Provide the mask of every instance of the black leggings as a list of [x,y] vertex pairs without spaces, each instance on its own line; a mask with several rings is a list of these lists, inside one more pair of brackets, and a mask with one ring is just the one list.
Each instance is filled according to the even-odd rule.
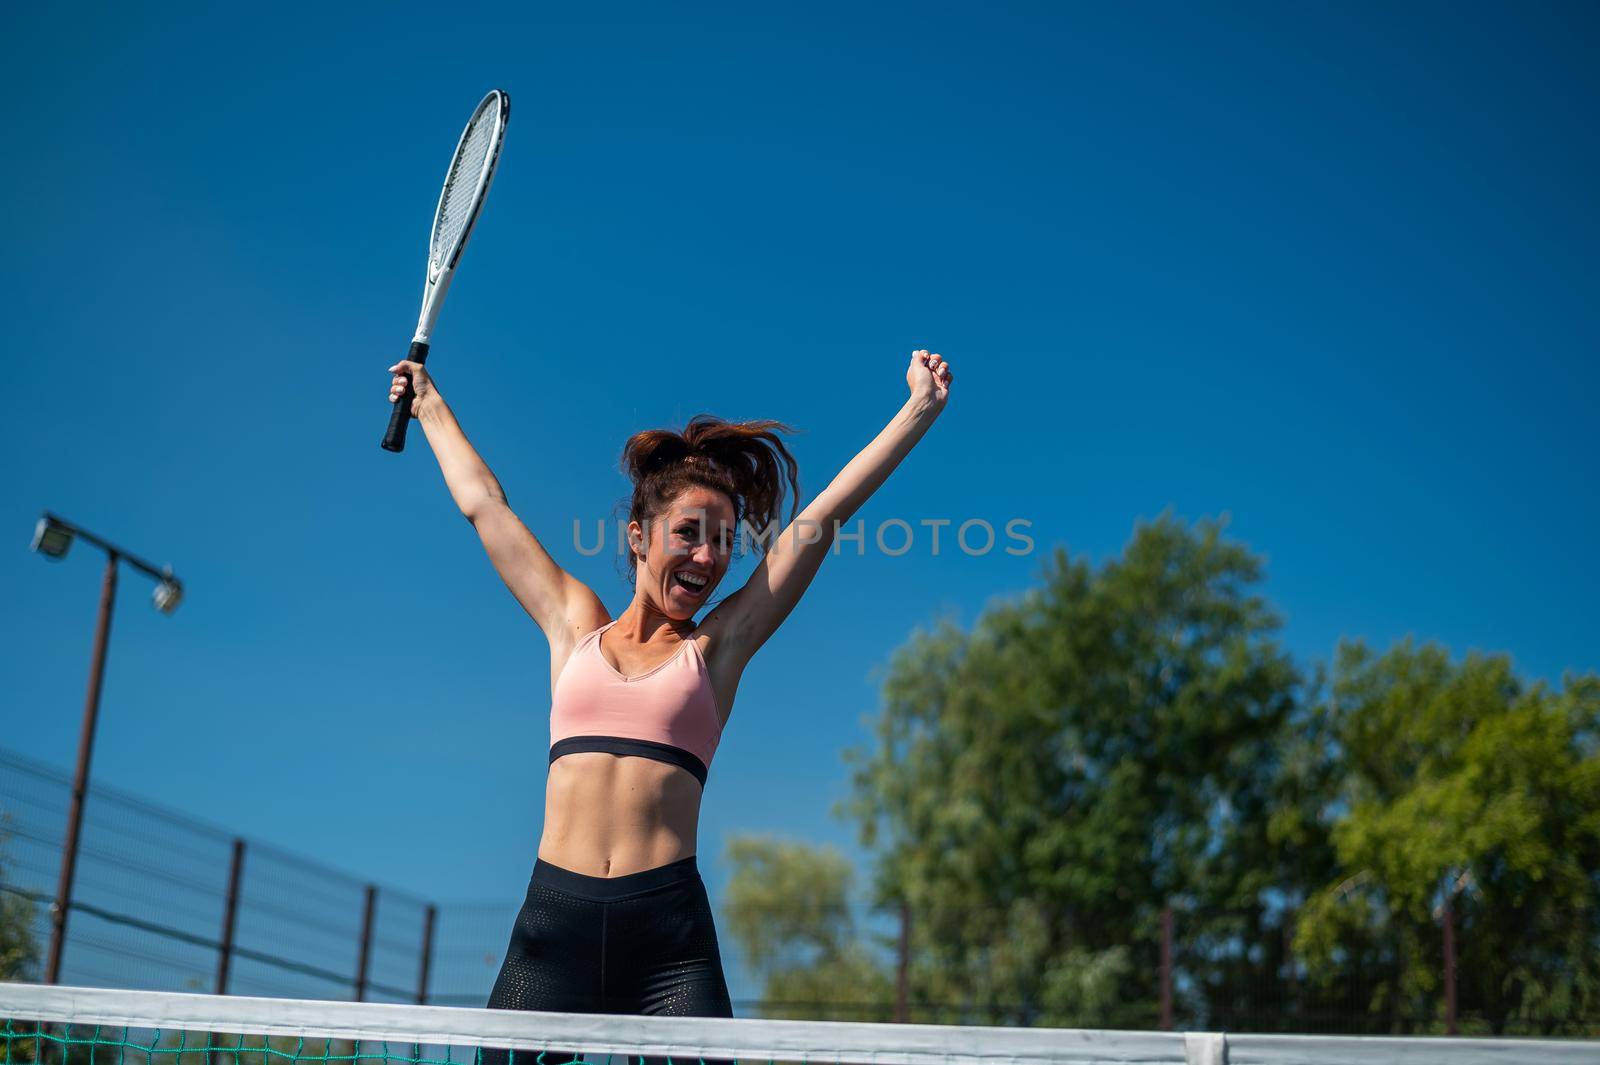
[[[733,1016],[707,893],[692,856],[669,865],[612,878],[590,877],[538,860],[501,969],[487,1004],[489,1008],[562,1012],[725,1017]],[[508,1065],[506,1051],[485,1050],[485,1065]],[[530,1062],[537,1054],[517,1054]]]

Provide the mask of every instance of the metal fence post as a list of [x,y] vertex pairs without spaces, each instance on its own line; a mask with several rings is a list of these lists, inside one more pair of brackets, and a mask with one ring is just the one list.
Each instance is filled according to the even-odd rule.
[[909,1023],[909,992],[908,985],[910,920],[909,905],[902,900],[899,913],[900,921],[897,957],[896,997],[894,1018],[897,1023]]
[[365,892],[365,901],[362,932],[360,942],[358,968],[355,986],[355,1001],[364,1001],[367,987],[373,925],[377,893],[376,886],[368,885]]
[[220,995],[227,994],[236,920],[238,895],[245,850],[244,840],[235,837],[233,843],[218,960],[218,965],[214,993]]
[[1163,908],[1161,915],[1160,990],[1160,1029],[1169,1031],[1174,1027],[1173,1003],[1173,910],[1170,905]]
[[1455,926],[1452,901],[1447,898],[1442,906],[1445,1004],[1446,1010],[1446,1035],[1457,1035],[1457,1003]]
[[1291,999],[1291,1008],[1297,1012],[1301,1007],[1298,978],[1294,950],[1294,932],[1295,914],[1293,910],[1287,910],[1284,915],[1284,924],[1282,933],[1284,962],[1289,995]]
[[426,906],[419,978],[416,1000],[418,1004],[426,1004],[427,1000],[437,909],[433,903]]

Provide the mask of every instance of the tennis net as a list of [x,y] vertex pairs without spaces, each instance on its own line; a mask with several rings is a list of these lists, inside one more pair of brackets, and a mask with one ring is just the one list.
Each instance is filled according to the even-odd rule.
[[559,1062],[808,1062],[939,1065],[962,1061],[1023,1064],[1120,1065],[1486,1065],[1591,1065],[1600,1060],[1600,1041],[1288,1036],[626,1016],[493,1011],[481,1009],[218,996],[0,983],[0,1021],[5,1063],[37,1065],[474,1065],[505,1060],[508,1049],[517,1065],[554,1065]]

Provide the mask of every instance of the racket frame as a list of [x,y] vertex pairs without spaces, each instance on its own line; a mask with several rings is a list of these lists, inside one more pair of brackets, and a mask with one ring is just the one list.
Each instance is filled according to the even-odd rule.
[[[431,344],[431,337],[457,265],[475,227],[496,173],[510,112],[509,94],[494,88],[480,102],[463,128],[442,185],[429,237],[428,261],[419,319],[406,360],[424,364]],[[436,255],[435,245],[452,174],[455,170],[458,157],[479,117],[493,102],[498,105],[492,141],[475,181],[475,192],[469,215],[455,244],[442,255]],[[383,449],[395,452],[403,451],[415,394],[407,377],[407,385],[400,399],[396,401],[382,444]]]

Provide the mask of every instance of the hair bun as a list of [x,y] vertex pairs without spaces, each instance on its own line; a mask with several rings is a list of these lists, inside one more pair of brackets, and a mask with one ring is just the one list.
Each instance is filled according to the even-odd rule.
[[636,485],[650,475],[680,462],[691,454],[691,447],[680,434],[667,430],[649,430],[635,435],[629,442],[624,455],[628,476]]

